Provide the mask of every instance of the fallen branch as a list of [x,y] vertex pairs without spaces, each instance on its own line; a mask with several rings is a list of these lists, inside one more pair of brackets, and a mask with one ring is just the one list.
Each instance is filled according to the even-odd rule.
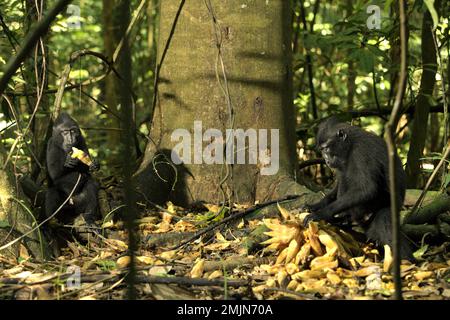
[[205,273],[206,272],[218,270],[232,270],[238,267],[245,265],[249,265],[253,266],[262,264],[266,264],[270,262],[270,258],[268,257],[256,258],[252,258],[244,256],[232,256],[223,261],[206,261],[203,269]]
[[224,219],[205,228],[195,233],[195,234],[179,244],[173,247],[169,248],[169,250],[174,250],[179,248],[187,244],[201,236],[215,229],[220,226],[233,220],[239,219],[257,210],[270,205],[277,203],[297,199],[302,195],[292,195],[294,196],[289,196],[282,199],[273,200],[259,204],[247,209],[233,214]]
[[445,194],[439,196],[429,204],[421,208],[415,212],[405,216],[404,221],[405,224],[419,224],[428,223],[434,220],[440,214],[446,211],[450,210],[450,196]]

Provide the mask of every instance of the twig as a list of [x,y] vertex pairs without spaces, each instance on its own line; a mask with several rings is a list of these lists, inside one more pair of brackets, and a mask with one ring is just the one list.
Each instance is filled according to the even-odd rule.
[[169,35],[162,53],[161,58],[159,62],[156,66],[155,74],[154,87],[154,91],[152,104],[152,108],[151,112],[153,113],[154,109],[155,109],[156,105],[160,75],[160,71],[166,55],[168,51],[171,41],[173,37],[178,20],[182,10],[186,1],[187,0],[180,0],[180,4],[174,19]]
[[436,177],[440,168],[442,167],[446,160],[450,155],[450,142],[448,142],[446,148],[446,149],[440,161],[433,171],[428,180],[421,194],[418,199],[413,208],[408,215],[408,216],[415,213],[422,203],[422,202],[432,183]]
[[400,225],[399,206],[401,205],[397,199],[396,162],[395,132],[397,125],[397,120],[405,92],[407,72],[407,54],[406,25],[405,0],[399,0],[400,29],[401,57],[400,73],[398,83],[398,91],[397,91],[393,107],[389,120],[385,127],[385,138],[388,150],[389,166],[389,182],[391,209],[392,229],[394,260],[393,267],[395,291],[395,300],[402,300],[402,292],[400,272]]
[[214,279],[210,280],[202,278],[173,277],[144,276],[136,276],[136,283],[169,284],[190,285],[195,286],[219,286],[223,287],[225,284],[229,287],[239,287],[248,286],[250,282],[241,280],[218,279]]
[[8,83],[16,71],[21,65],[26,58],[30,51],[35,45],[41,36],[45,34],[53,21],[56,17],[72,0],[59,0],[58,2],[43,19],[38,22],[33,30],[28,34],[21,47],[15,56],[9,60],[5,67],[3,76],[0,80],[0,96],[6,88]]
[[301,195],[294,195],[292,196],[288,196],[282,199],[268,201],[254,206],[245,210],[237,212],[220,221],[213,224],[197,232],[193,235],[179,244],[175,246],[170,248],[169,250],[174,250],[179,248],[187,244],[201,236],[228,222],[245,216],[257,210],[262,208],[279,202],[283,202],[296,199]]

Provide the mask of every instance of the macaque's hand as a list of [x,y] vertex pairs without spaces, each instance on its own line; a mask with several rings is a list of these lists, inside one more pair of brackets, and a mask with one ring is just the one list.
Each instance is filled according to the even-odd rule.
[[77,167],[80,161],[78,160],[80,159],[74,158],[71,155],[71,154],[68,154],[66,157],[64,165],[64,167],[69,168],[71,169]]
[[90,166],[89,165],[89,170],[92,171],[98,171],[100,169],[100,165],[98,161],[96,159],[92,159],[92,162]]

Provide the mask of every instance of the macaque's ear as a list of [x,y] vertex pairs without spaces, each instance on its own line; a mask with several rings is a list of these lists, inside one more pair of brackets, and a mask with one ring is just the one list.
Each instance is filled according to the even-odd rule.
[[344,141],[347,139],[347,134],[344,129],[339,129],[336,134],[337,137]]

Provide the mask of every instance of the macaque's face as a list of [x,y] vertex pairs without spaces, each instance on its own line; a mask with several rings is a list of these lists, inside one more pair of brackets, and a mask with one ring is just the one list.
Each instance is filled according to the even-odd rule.
[[326,163],[330,168],[341,169],[345,166],[346,160],[347,159],[350,145],[348,139],[347,131],[343,128],[334,128],[322,127],[319,131],[317,137],[317,148],[321,153]]
[[81,132],[76,122],[66,114],[61,114],[55,122],[53,129],[53,136],[54,138],[65,152],[70,152],[73,147],[78,147],[82,143],[83,139]]

